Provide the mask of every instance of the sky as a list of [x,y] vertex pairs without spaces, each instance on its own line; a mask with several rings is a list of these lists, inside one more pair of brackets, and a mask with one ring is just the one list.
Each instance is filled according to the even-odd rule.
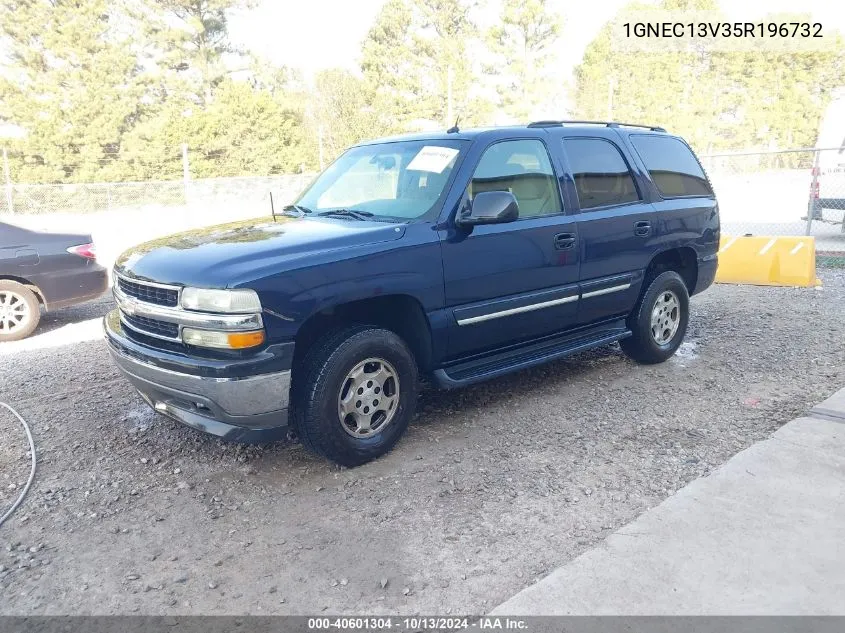
[[[308,73],[331,67],[357,68],[360,57],[360,45],[385,0],[261,0],[256,8],[233,15],[230,21],[230,33],[235,41],[259,54],[271,63],[296,67]],[[559,43],[558,57],[567,73],[580,62],[584,49],[607,21],[611,20],[619,9],[626,4],[627,0],[549,0],[549,5],[564,15],[564,28]],[[722,0],[721,5],[730,20],[754,22],[768,12],[809,11],[815,20],[821,22],[825,30],[837,28],[845,34],[845,0]],[[496,17],[496,2],[492,1],[487,11],[478,16],[480,23],[491,24]]]

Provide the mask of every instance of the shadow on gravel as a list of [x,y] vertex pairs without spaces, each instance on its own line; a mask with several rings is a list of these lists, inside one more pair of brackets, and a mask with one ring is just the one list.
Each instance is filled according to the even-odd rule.
[[427,384],[418,401],[417,418],[412,425],[448,424],[448,419],[439,418],[444,412],[463,413],[474,408],[497,405],[515,398],[526,398],[541,397],[552,391],[559,391],[572,381],[579,381],[600,367],[622,363],[632,364],[616,344],[576,354],[568,358],[467,387],[450,390],[439,390]]
[[106,295],[97,299],[51,312],[42,313],[42,319],[33,337],[45,334],[56,329],[94,318],[102,318],[114,305],[110,295]]

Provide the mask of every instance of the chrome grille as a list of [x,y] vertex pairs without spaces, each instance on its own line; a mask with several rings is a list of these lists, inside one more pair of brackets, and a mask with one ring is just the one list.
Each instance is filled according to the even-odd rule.
[[119,288],[124,294],[145,302],[168,307],[175,307],[178,303],[178,289],[156,285],[130,280],[119,275],[117,279]]
[[178,340],[179,334],[179,327],[176,323],[171,323],[147,317],[122,313],[122,318],[126,324],[142,333],[149,334],[153,336]]
[[244,314],[208,313],[183,309],[179,304],[181,286],[142,281],[123,276],[115,270],[115,282],[113,293],[119,309],[120,319],[130,337],[137,334],[181,344],[181,330],[182,326],[212,330],[235,331],[249,331],[264,328],[261,313]]

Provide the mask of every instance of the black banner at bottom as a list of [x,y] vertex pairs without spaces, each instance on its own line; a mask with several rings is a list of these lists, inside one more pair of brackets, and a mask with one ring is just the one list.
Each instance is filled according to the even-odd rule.
[[510,631],[524,633],[562,632],[569,633],[842,633],[845,629],[845,616],[501,616],[319,616],[32,616],[26,617],[0,616],[0,633],[267,633],[348,631],[405,633],[429,631]]

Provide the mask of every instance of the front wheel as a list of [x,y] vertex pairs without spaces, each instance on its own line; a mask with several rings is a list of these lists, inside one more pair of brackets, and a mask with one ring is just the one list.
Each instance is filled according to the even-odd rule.
[[683,279],[674,271],[666,271],[654,278],[648,286],[628,318],[628,326],[632,333],[631,337],[621,340],[619,345],[625,353],[635,361],[646,364],[653,364],[662,362],[674,355],[684,338],[687,328],[689,316],[689,295]]
[[391,331],[375,327],[355,326],[329,334],[311,348],[298,368],[299,376],[294,379],[292,421],[301,440],[306,447],[343,466],[358,466],[387,453],[401,437],[413,416],[417,398],[417,368],[412,354],[402,339]]

